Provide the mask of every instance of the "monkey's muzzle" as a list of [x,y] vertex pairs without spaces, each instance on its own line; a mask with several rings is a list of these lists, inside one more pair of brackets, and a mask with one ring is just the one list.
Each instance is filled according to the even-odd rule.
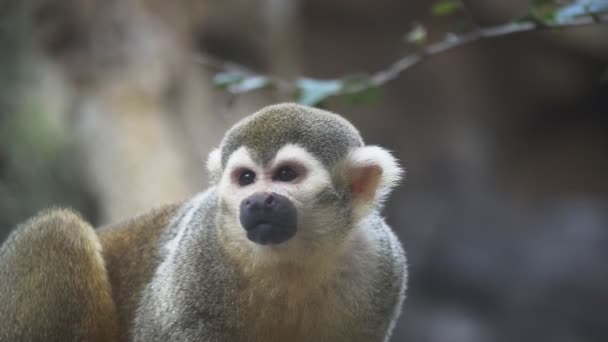
[[284,196],[274,193],[258,192],[248,197],[241,202],[240,207],[240,220],[241,224],[246,231],[248,239],[262,245],[282,243],[294,236],[297,230],[297,211],[291,200]]

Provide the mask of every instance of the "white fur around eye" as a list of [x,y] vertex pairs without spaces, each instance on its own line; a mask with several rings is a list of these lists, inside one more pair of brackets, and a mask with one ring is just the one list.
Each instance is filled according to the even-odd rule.
[[315,194],[331,183],[331,179],[330,174],[322,162],[315,157],[305,149],[295,144],[287,144],[278,151],[272,163],[271,167],[274,168],[282,164],[291,162],[301,164],[306,170],[305,180],[298,184],[298,192],[311,195]]
[[256,191],[261,191],[258,180],[253,184],[246,186],[240,186],[234,176],[235,171],[241,169],[250,169],[257,175],[262,174],[260,168],[256,165],[247,149],[243,146],[241,146],[230,155],[228,159],[218,182],[218,194],[224,203],[233,210],[237,211],[242,200]]
[[248,150],[243,146],[241,146],[231,154],[228,160],[221,176],[221,183],[230,183],[230,178],[233,171],[238,168],[247,168],[252,170],[257,171],[257,167],[250,154]]

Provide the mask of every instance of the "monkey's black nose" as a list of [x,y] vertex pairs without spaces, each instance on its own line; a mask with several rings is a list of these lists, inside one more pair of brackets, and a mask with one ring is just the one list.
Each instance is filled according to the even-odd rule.
[[287,197],[274,193],[259,192],[250,196],[242,201],[240,207],[240,221],[243,227],[247,232],[247,237],[252,241],[263,245],[270,244],[279,244],[289,239],[295,235],[297,228],[297,211],[294,205]]
[[257,193],[249,197],[244,200],[244,206],[247,208],[258,206],[268,207],[268,208],[272,207],[275,202],[273,193]]

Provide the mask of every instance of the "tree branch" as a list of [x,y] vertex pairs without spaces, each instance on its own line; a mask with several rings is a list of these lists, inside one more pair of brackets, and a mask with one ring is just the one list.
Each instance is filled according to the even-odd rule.
[[[594,13],[581,17],[573,18],[567,22],[553,22],[527,21],[510,23],[493,27],[479,28],[467,33],[460,35],[449,33],[444,40],[422,47],[419,51],[406,55],[392,63],[385,68],[371,74],[361,73],[357,75],[367,75],[364,82],[357,82],[341,87],[326,87],[327,93],[314,98],[319,102],[328,97],[360,93],[374,87],[380,87],[396,79],[405,71],[417,65],[423,61],[435,55],[489,38],[502,37],[520,33],[588,26],[608,23],[608,14]],[[263,74],[257,73],[241,65],[225,61],[206,55],[196,55],[195,60],[200,64],[224,73],[234,73],[242,76],[241,80],[227,86],[227,90],[232,94],[236,94],[251,91],[266,86],[273,86],[280,92],[291,94],[306,91],[302,85],[302,80],[312,80],[304,77],[293,81],[287,80],[274,75]],[[319,84],[331,85],[347,79],[313,80]],[[255,86],[243,87],[241,82],[252,79],[258,83],[252,82]]]

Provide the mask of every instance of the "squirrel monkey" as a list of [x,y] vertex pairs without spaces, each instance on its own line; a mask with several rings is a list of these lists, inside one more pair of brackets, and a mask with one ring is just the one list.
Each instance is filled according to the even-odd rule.
[[382,203],[401,177],[402,171],[393,157],[381,147],[364,145],[359,133],[348,121],[333,113],[294,104],[281,104],[267,107],[241,121],[227,132],[220,146],[209,155],[208,167],[213,180],[210,188],[185,202],[166,206],[126,222],[95,230],[69,210],[55,210],[44,212],[18,227],[0,249],[0,341],[153,341],[264,342],[307,341],[355,342],[388,341],[400,311],[406,285],[406,261],[401,244],[381,216]]

